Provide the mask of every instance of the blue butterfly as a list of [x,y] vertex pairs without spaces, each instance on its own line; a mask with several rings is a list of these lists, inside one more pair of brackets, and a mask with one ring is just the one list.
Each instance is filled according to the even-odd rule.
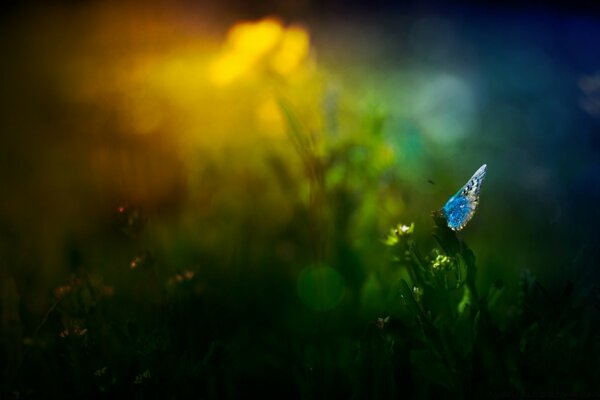
[[480,167],[463,187],[453,196],[447,201],[442,210],[442,212],[448,222],[448,227],[455,231],[459,231],[463,229],[473,216],[479,203],[479,194],[482,183],[487,171],[487,165],[485,164]]

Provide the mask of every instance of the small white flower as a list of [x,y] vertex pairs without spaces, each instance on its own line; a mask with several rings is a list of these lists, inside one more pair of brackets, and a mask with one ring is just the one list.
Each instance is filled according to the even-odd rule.
[[134,382],[134,384],[140,384],[151,377],[150,371],[149,370],[145,370],[145,371],[135,377]]

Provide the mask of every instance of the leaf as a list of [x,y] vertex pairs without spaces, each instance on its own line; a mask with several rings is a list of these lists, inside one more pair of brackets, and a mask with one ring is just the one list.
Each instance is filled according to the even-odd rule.
[[454,256],[460,252],[461,248],[460,243],[457,236],[455,232],[448,228],[446,220],[442,213],[440,211],[432,212],[432,217],[434,221],[435,225],[433,235],[436,240],[440,246],[447,255]]
[[409,309],[416,315],[420,316],[424,318],[425,317],[423,313],[415,299],[414,299],[412,291],[407,283],[404,279],[401,279],[400,285],[400,289],[401,295]]
[[462,315],[466,309],[472,305],[472,297],[471,292],[467,286],[464,287],[463,297],[457,307],[458,313]]
[[301,123],[289,104],[283,99],[279,99],[278,103],[287,123],[289,135],[297,150],[301,154],[310,153],[313,146],[308,135],[305,134]]
[[401,278],[400,287],[401,295],[409,308],[415,316],[418,316],[422,324],[424,333],[427,339],[439,344],[439,336],[436,328],[431,322],[419,305],[414,297],[413,291],[410,288],[405,280]]
[[487,307],[490,311],[495,305],[503,293],[505,288],[504,283],[500,278],[489,288],[487,296]]

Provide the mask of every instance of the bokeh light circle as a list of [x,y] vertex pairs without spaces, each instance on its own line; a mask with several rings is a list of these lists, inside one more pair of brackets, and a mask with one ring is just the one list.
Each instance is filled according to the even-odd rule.
[[476,115],[476,104],[474,94],[468,82],[456,76],[445,74],[438,74],[431,77],[423,83],[413,100],[413,108],[415,116],[423,129],[423,133],[436,142],[442,144],[449,144],[466,138],[472,131]]

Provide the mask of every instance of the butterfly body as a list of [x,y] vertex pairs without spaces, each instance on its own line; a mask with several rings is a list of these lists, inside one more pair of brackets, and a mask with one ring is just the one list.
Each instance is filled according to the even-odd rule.
[[463,229],[473,216],[479,203],[479,194],[482,183],[487,171],[487,165],[485,164],[480,167],[464,186],[453,196],[448,200],[442,209],[442,211],[447,221],[449,228],[455,231],[459,231]]

